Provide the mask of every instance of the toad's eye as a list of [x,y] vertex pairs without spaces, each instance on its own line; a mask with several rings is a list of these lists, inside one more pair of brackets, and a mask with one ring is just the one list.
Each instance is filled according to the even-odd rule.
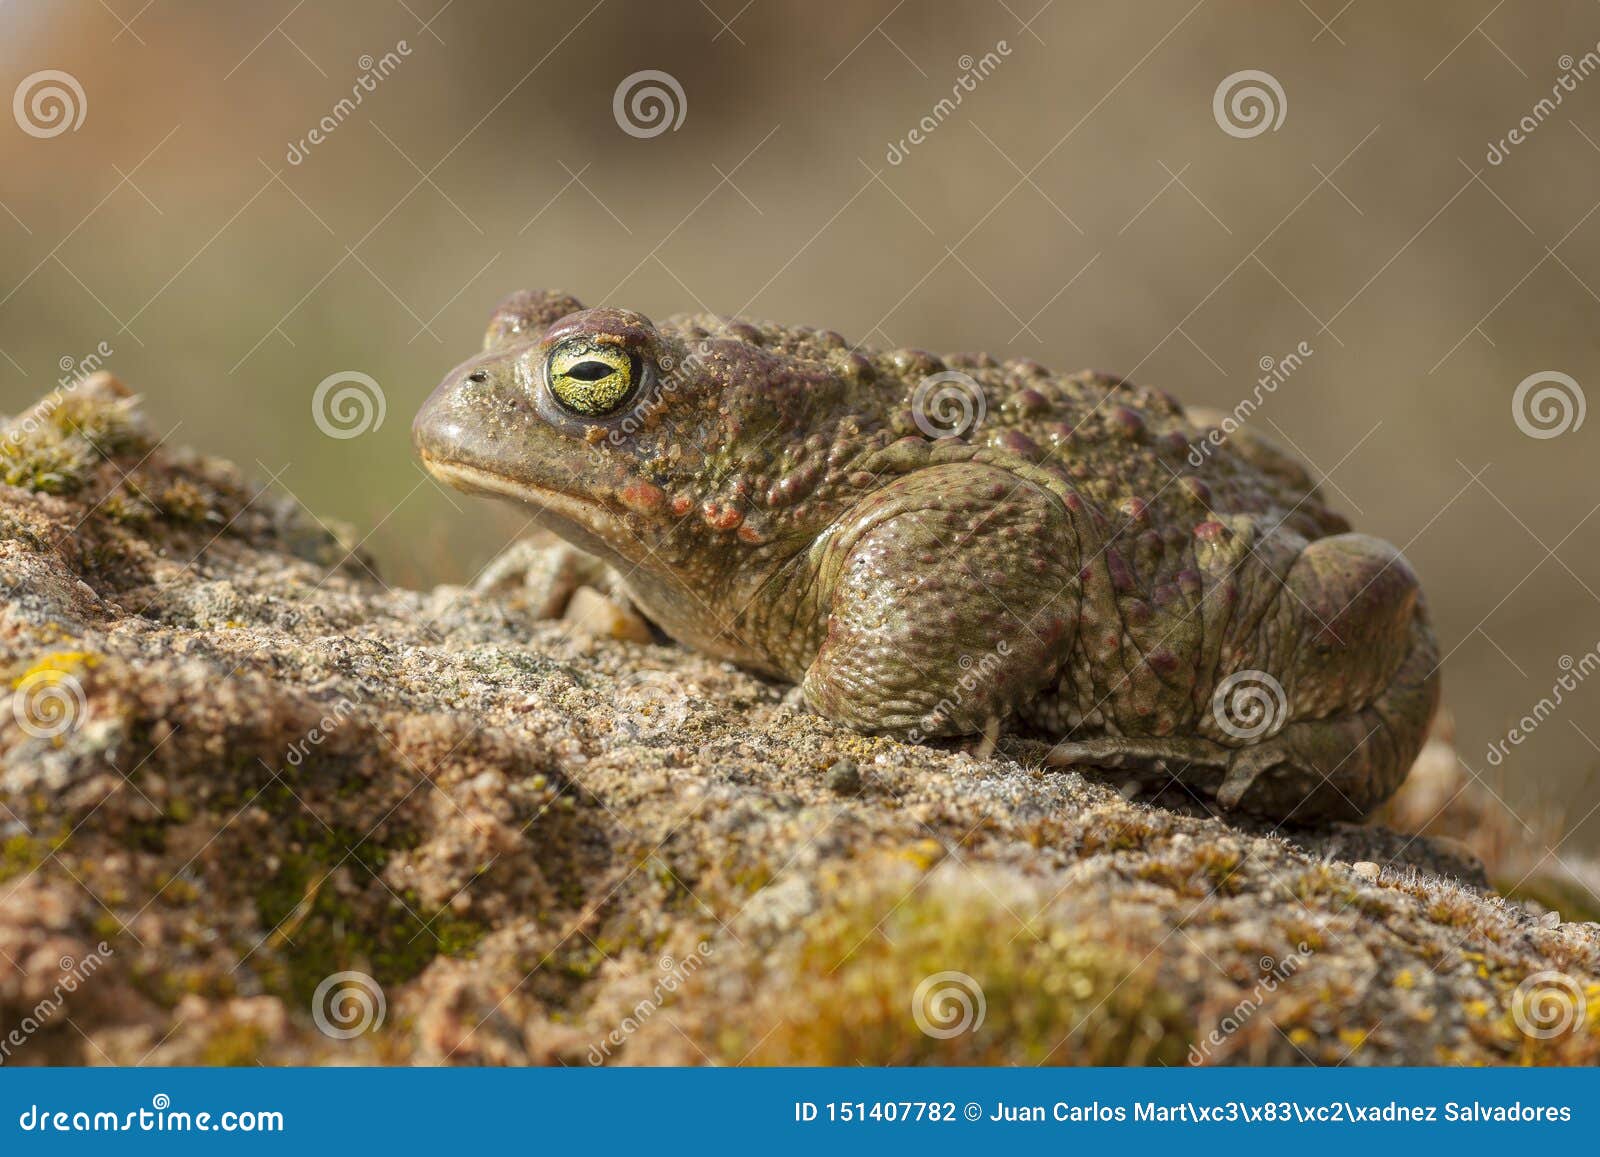
[[631,392],[637,376],[635,364],[627,352],[616,347],[584,341],[577,341],[557,348],[549,357],[548,378],[551,391],[562,405],[579,415],[597,417],[608,415],[619,408]]

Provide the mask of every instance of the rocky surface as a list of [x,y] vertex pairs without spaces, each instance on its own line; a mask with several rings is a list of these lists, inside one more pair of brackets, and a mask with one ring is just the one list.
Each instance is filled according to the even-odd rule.
[[[546,552],[530,568],[500,565],[478,589],[392,590],[326,526],[225,463],[151,443],[125,390],[101,376],[12,421],[0,443],[0,656],[10,701],[0,706],[0,1061],[7,1063],[778,1063],[1593,1062],[1600,1058],[1600,926],[1486,891],[1479,859],[1461,843],[1369,827],[1270,830],[1218,821],[1185,801],[1129,802],[1112,782],[1041,771],[1039,743],[918,747],[853,734],[785,706],[784,689],[662,642],[602,596],[580,559]],[[1416,828],[1461,811],[1460,792],[1429,796],[1458,769],[1442,741],[1394,813]]]

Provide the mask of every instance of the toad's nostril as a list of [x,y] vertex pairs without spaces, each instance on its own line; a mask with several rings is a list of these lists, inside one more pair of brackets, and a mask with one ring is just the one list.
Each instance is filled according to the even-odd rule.
[[469,374],[466,380],[474,384],[482,384],[487,381],[488,376],[486,372],[482,370],[476,370]]

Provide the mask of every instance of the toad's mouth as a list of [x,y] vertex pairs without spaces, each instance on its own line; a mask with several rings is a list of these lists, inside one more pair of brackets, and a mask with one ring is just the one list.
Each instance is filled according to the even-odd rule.
[[537,518],[546,528],[589,553],[614,561],[636,562],[629,558],[625,546],[637,540],[620,518],[609,510],[595,497],[577,495],[521,481],[475,467],[420,452],[419,456],[424,466],[433,476],[464,492],[484,494],[511,500],[532,508]]

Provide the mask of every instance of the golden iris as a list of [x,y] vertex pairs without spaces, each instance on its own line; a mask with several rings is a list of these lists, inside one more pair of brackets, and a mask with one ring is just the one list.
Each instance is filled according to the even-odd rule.
[[634,361],[627,352],[617,347],[579,340],[559,347],[550,356],[548,364],[549,385],[553,394],[567,408],[581,415],[596,417],[610,414],[621,406],[633,388],[635,375]]

